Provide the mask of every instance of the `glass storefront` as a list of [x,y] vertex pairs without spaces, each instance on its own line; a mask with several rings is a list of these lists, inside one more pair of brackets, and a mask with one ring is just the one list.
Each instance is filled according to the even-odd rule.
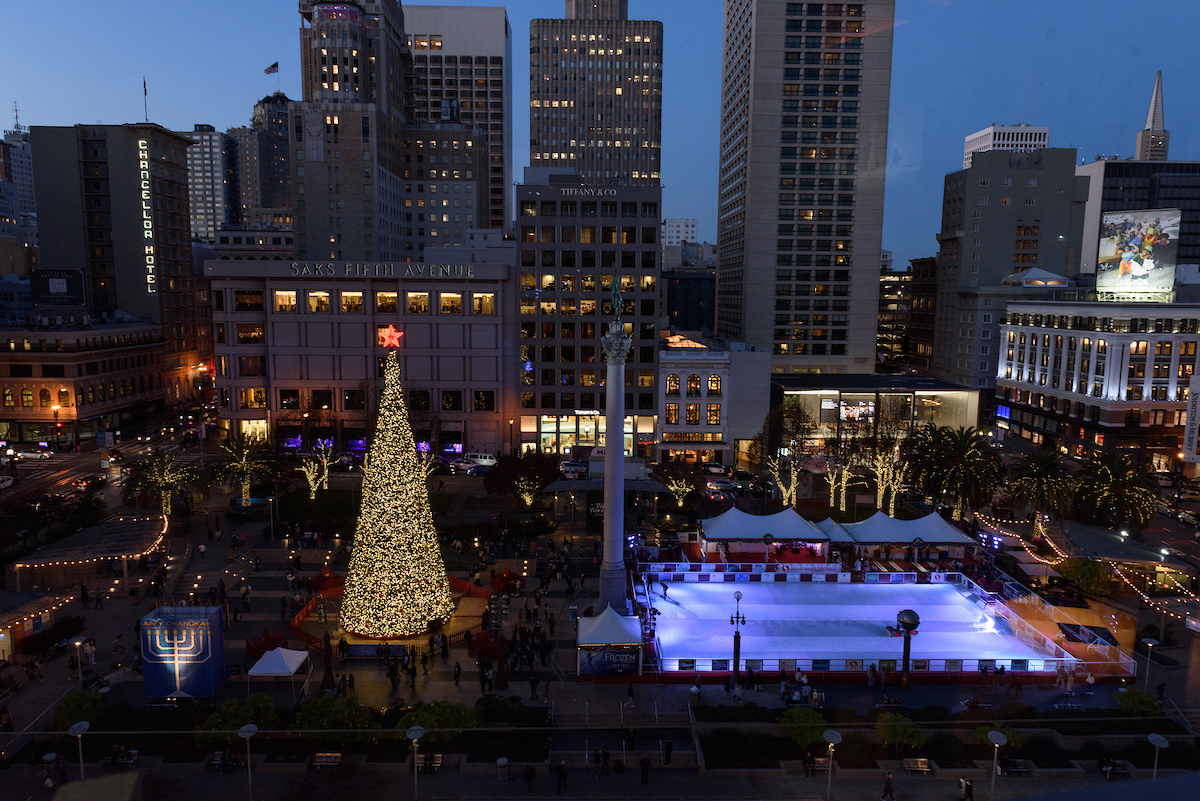
[[[606,445],[606,419],[602,416],[544,415],[540,417],[522,417],[523,453],[536,444],[529,441],[531,433],[537,436],[536,446],[544,453],[571,454],[574,446],[593,447]],[[623,448],[626,455],[633,455],[636,417],[627,415],[624,422]],[[535,420],[536,430],[530,433],[527,420]]]

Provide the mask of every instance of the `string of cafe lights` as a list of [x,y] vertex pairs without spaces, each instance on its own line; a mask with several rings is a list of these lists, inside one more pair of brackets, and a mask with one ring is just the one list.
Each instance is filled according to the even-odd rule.
[[[1053,541],[1042,528],[1042,537],[1058,555],[1057,559],[1050,560],[1039,555],[1030,548],[1026,540],[1018,534],[1004,528],[1000,524],[999,520],[977,512],[975,516],[987,526],[1002,535],[1012,537],[1018,540],[1026,552],[1039,563],[1050,566],[1056,566],[1069,558]],[[1041,524],[1040,518],[1034,527]]]
[[[155,551],[161,544],[167,532],[168,524],[165,515],[162,519],[163,524],[154,541],[145,549],[139,553],[135,553],[119,555],[107,555],[90,558],[68,559],[50,562],[17,562],[13,564],[14,569],[89,564],[101,561],[106,561],[120,559],[138,559]],[[125,518],[117,518],[117,522],[124,522]]]
[[1115,564],[1110,563],[1114,571],[1118,576],[1123,581],[1141,597],[1144,602],[1156,611],[1186,623],[1188,619],[1186,615],[1182,615],[1162,607],[1157,604],[1155,600],[1149,596],[1139,588],[1127,577],[1122,569]]

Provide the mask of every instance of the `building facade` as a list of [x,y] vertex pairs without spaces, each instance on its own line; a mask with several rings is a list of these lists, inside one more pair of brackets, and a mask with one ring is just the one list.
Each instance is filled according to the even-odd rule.
[[[504,7],[432,6],[404,4],[404,22],[414,59],[414,119],[423,122],[461,122],[477,130],[476,138],[486,144],[486,177],[481,203],[479,226],[511,231],[512,220],[513,146],[512,111],[512,32]],[[478,171],[484,173],[484,162],[479,162]]]
[[33,168],[31,136],[28,128],[23,127],[18,124],[13,129],[4,131],[3,142],[0,147],[0,181],[11,182],[17,189],[17,210],[19,214],[36,215],[36,195]]
[[58,449],[96,440],[100,431],[118,433],[124,423],[166,408],[171,369],[167,361],[163,327],[144,322],[115,320],[101,324],[57,323],[51,318],[47,325],[0,326],[0,351],[4,352],[0,372],[0,439],[12,444],[25,443]]
[[1028,124],[1017,124],[1009,126],[993,124],[988,127],[965,137],[964,144],[963,170],[972,167],[974,154],[994,150],[1003,150],[1019,152],[1026,152],[1049,147],[1049,129],[1045,127],[1034,127]]
[[715,330],[716,276],[713,270],[672,269],[663,271],[661,283],[666,317],[671,328],[681,331],[711,332]]
[[211,242],[217,230],[226,226],[237,226],[241,221],[242,208],[238,142],[234,136],[219,132],[211,125],[197,124],[192,132],[182,133],[195,143],[188,149],[187,160],[192,232],[194,238]]
[[1046,301],[1027,303],[1010,302],[1001,331],[1003,350],[997,376],[996,428],[1007,437],[1020,437],[1034,446],[1052,447],[1081,460],[1096,452],[1117,450],[1138,456],[1159,471],[1180,467],[1189,380],[1195,371],[1197,347],[1200,342],[1200,304],[1121,303]]
[[880,270],[879,303],[877,338],[877,372],[896,372],[901,370],[907,348],[909,323],[912,307],[912,269],[901,271],[890,269],[890,262],[884,262],[889,265]]
[[747,348],[744,344],[677,334],[660,339],[659,391],[658,461],[716,462],[729,465],[746,462],[750,440],[758,433],[769,410],[770,384],[770,353]]
[[242,224],[250,227],[273,226],[279,229],[289,229],[292,224],[289,146],[288,141],[288,107],[290,100],[280,91],[255,103],[250,127],[231,128],[226,133],[235,139],[237,147],[240,206],[239,217]]
[[1027,297],[1038,290],[1015,284],[1009,277],[1035,268],[1067,280],[1076,273],[1077,247],[1070,238],[1073,216],[1083,213],[1075,192],[1075,149],[1048,148],[1026,153],[998,150],[975,152],[972,167],[945,176],[937,276],[937,289],[931,370],[934,377],[983,390],[993,390],[999,347],[997,338],[1007,299]]
[[790,3],[779,0],[726,0],[718,214],[718,333],[773,352],[776,372],[869,372],[873,371],[891,68],[894,0],[853,3]]
[[507,453],[511,446],[515,369],[505,332],[515,330],[511,263],[237,262],[222,259],[205,264],[213,292],[219,426],[238,433],[263,437],[279,448],[305,450],[329,440],[335,450],[364,451],[373,426],[383,376],[382,360],[390,350],[399,350],[406,396],[418,440],[448,456],[465,452]]
[[[302,100],[289,107],[289,133],[297,259],[392,261],[406,257],[402,134],[411,104],[412,58],[404,31],[403,14],[397,0],[358,4],[300,2]],[[417,258],[415,247],[406,254]]]
[[905,365],[908,370],[926,375],[931,375],[935,324],[935,310],[937,295],[937,257],[924,257],[910,260],[911,278],[911,300],[905,357]]
[[686,243],[693,243],[697,241],[697,219],[676,218],[663,220],[661,231],[662,246],[680,246]]
[[629,20],[627,0],[566,0],[566,19],[533,19],[530,24],[530,166],[575,170],[589,186],[660,186],[661,173],[663,30],[662,22]]
[[104,126],[34,127],[31,134],[38,195],[45,198],[39,211],[39,227],[46,244],[41,253],[43,268],[83,268],[82,302],[61,304],[56,314],[114,320],[120,314],[162,326],[164,390],[168,404],[182,404],[199,395],[198,382],[211,358],[211,303],[193,257],[187,155],[193,140],[152,123]]
[[600,340],[614,316],[614,291],[620,289],[625,330],[635,340],[626,364],[626,450],[637,456],[649,456],[654,438],[657,407],[659,292],[659,232],[661,189],[656,186],[596,188],[582,185],[580,176],[552,176],[531,168],[517,191],[520,288],[518,377],[522,448],[570,454],[573,447],[604,445],[606,431],[603,414],[606,407],[604,353]]
[[212,246],[219,260],[252,261],[261,260],[290,262],[294,260],[294,239],[292,231],[269,228],[253,229],[244,228],[219,232]]

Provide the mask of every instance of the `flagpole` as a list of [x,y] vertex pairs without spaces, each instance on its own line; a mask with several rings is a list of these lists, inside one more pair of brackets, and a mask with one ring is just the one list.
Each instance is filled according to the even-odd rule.
[[146,82],[145,76],[143,76],[144,92],[144,110],[145,122],[148,123],[148,90]]

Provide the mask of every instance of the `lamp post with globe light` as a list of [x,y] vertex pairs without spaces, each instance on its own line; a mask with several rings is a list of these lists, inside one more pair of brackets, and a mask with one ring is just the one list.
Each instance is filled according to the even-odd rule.
[[746,619],[740,612],[740,601],[743,597],[742,591],[735,591],[735,612],[730,618],[730,624],[735,626],[735,630],[733,642],[733,657],[732,684],[736,685],[739,679],[740,657],[740,626],[746,624]]
[[842,738],[838,731],[830,729],[823,732],[823,739],[828,743],[827,756],[829,760],[827,784],[827,790],[826,801],[831,801],[832,776],[833,772],[833,758],[835,746],[841,742]]
[[920,622],[919,614],[912,610],[904,610],[897,614],[897,628],[902,634],[904,639],[901,684],[902,689],[911,689],[910,670],[911,636],[915,635]]
[[1153,647],[1159,645],[1159,641],[1152,638],[1145,638],[1141,641],[1147,646],[1146,668],[1145,683],[1144,691],[1148,693],[1149,687],[1150,670],[1152,651]]
[[991,788],[989,794],[989,800],[995,797],[994,789],[998,763],[998,753],[1000,748],[1008,743],[1007,738],[1002,732],[993,730],[988,732],[987,737],[990,742],[994,745],[994,755],[991,782]]

